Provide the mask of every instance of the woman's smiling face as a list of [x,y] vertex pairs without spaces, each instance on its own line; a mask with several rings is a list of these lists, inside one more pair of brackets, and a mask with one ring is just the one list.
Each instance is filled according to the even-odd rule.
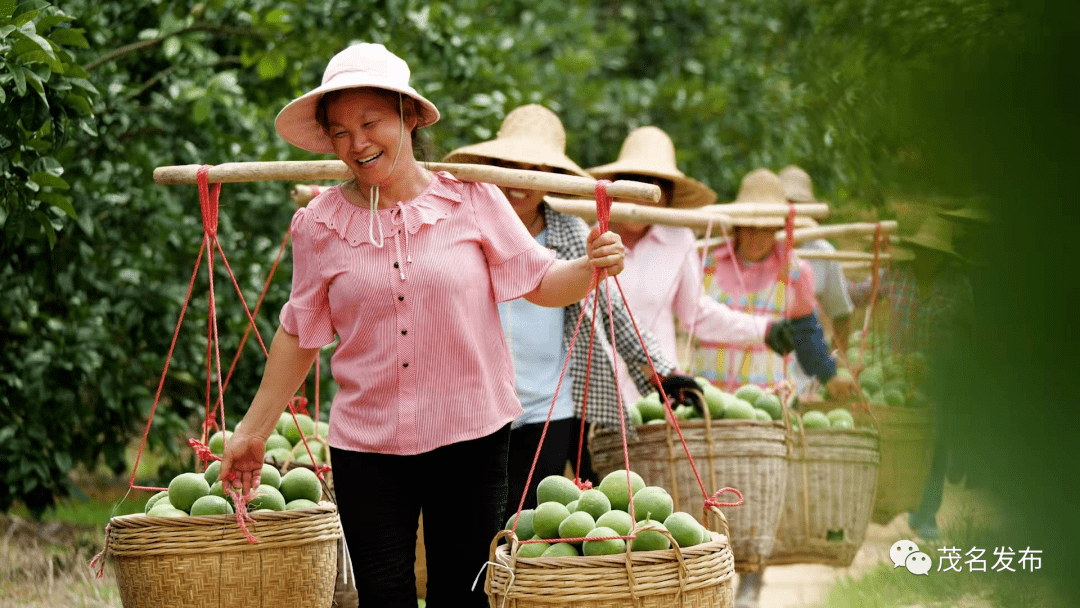
[[398,104],[393,100],[397,97],[372,88],[358,88],[344,91],[328,104],[326,109],[327,129],[336,156],[346,164],[359,182],[368,185],[382,182],[388,179],[397,165],[397,158],[413,158],[411,131],[416,125],[416,117],[410,117],[403,123],[400,117]]

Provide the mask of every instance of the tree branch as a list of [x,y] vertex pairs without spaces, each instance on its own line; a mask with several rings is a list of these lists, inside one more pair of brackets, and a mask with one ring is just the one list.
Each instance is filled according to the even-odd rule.
[[105,54],[84,66],[84,70],[91,71],[102,64],[159,44],[168,38],[195,31],[204,31],[231,36],[242,36],[265,37],[267,34],[251,28],[245,28],[209,23],[198,23],[167,35],[148,40],[132,43]]

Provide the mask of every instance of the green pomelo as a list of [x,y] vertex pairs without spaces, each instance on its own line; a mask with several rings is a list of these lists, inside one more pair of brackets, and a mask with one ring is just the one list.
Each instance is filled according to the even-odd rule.
[[321,499],[322,491],[321,483],[315,472],[305,468],[296,468],[286,473],[281,479],[279,487],[281,495],[285,498],[285,503],[301,498],[317,502]]
[[[284,435],[283,433],[284,427],[286,422],[291,420],[291,414],[287,409],[279,416],[279,420],[275,428],[275,432],[278,434]],[[290,443],[290,449],[292,444]]]
[[741,399],[752,404],[756,403],[757,399],[764,393],[764,389],[757,385],[751,384],[747,384],[740,387],[735,391],[734,395],[737,399]]
[[[546,550],[551,546],[547,543],[530,543],[528,544],[521,544],[518,554],[518,558],[534,558],[541,557]],[[535,536],[529,540],[541,540],[540,536]]]
[[[583,538],[596,527],[594,518],[586,512],[576,512],[572,513],[560,523],[558,530],[558,537],[564,539]],[[574,544],[580,545],[580,541],[574,541]]]
[[653,420],[663,420],[665,417],[665,411],[658,392],[653,392],[638,401],[635,406],[641,415],[643,421],[647,423]]
[[675,418],[683,421],[693,419],[698,417],[698,409],[689,405],[678,405],[673,411]]
[[166,504],[157,505],[146,515],[152,517],[187,517],[188,513]]
[[323,443],[312,439],[308,439],[306,445],[302,441],[298,443],[293,447],[292,452],[294,459],[307,455],[310,449],[310,454],[314,456],[315,460],[321,463],[325,460],[325,447]]
[[285,510],[294,510],[312,508],[318,507],[318,504],[312,501],[305,499],[297,499],[287,503],[285,506]]
[[577,505],[578,507],[579,501],[577,500],[573,500],[575,501],[572,501],[566,505],[569,512],[574,513],[577,509]]
[[587,513],[596,519],[611,510],[611,503],[609,498],[599,489],[594,488],[582,492],[581,497],[578,499],[576,507],[573,511],[582,511]]
[[293,458],[292,462],[303,465],[314,467],[315,465],[310,456],[305,452],[298,456]]
[[167,500],[168,495],[168,491],[159,491],[148,499],[144,508],[144,513],[148,513],[150,509],[154,507],[157,502],[163,499]]
[[724,416],[724,407],[730,396],[719,388],[706,381],[706,383],[702,390],[711,419],[722,419]]
[[878,390],[872,394],[869,400],[871,405],[880,406],[886,406],[887,404],[885,400],[884,395],[882,391]]
[[815,429],[826,429],[830,428],[830,422],[828,417],[823,412],[812,410],[805,413],[802,417],[802,423],[804,428],[808,430]]
[[647,425],[661,425],[666,424],[666,420],[662,418],[658,419],[651,420],[645,423]]
[[274,431],[268,438],[265,445],[265,451],[269,452],[275,449],[282,448],[286,450],[292,450],[292,444],[283,436]]
[[771,415],[766,411],[760,408],[755,408],[755,419],[759,421],[764,421],[769,422],[773,421]]
[[928,407],[929,403],[928,399],[924,393],[918,390],[912,390],[908,404],[911,408],[924,408]]
[[657,521],[649,520],[645,520],[640,522],[635,528],[636,532],[636,537],[632,543],[632,550],[637,551],[644,551],[665,550],[670,548],[671,544],[669,539],[660,532],[656,530],[642,530],[641,528],[648,526],[667,530],[665,526]]
[[208,484],[212,484],[217,481],[221,466],[221,461],[212,461],[203,473],[204,477]]
[[707,543],[712,542],[713,539],[711,531],[707,528],[702,525],[700,529],[702,534],[701,543]]
[[[626,549],[625,540],[617,538],[605,540],[586,540],[583,544],[583,554],[587,556],[612,555],[624,553]],[[587,534],[585,538],[599,538],[621,536],[614,530],[607,527],[597,527]]]
[[577,557],[581,555],[573,544],[563,542],[553,544],[544,551],[541,556],[544,557]]
[[634,403],[627,406],[627,410],[632,424],[635,425],[640,425],[644,423],[642,415]]
[[901,392],[894,388],[885,389],[883,394],[885,402],[890,406],[895,407],[906,407],[906,400]]
[[329,422],[318,421],[317,426],[318,436],[324,440],[328,437],[329,429]]
[[642,489],[634,494],[634,502],[635,514],[639,522],[647,519],[662,522],[673,512],[673,499],[662,487],[650,486]]
[[315,434],[316,428],[315,421],[309,416],[302,414],[297,414],[295,422],[291,416],[287,419],[280,432],[294,446],[301,441],[301,431],[304,436],[310,438]]
[[882,367],[875,365],[866,368],[860,374],[858,380],[861,387],[868,393],[873,393],[881,389],[884,380]]
[[211,436],[208,441],[208,446],[212,453],[219,456],[223,454],[225,442],[229,439],[231,439],[232,431],[218,431]]
[[893,389],[899,391],[902,395],[906,395],[909,391],[910,387],[909,383],[903,378],[895,378],[888,381],[883,385],[882,391],[886,391]]
[[830,429],[834,430],[839,429],[854,429],[854,424],[853,420],[845,418],[840,418],[830,423]]
[[553,539],[559,537],[559,527],[564,520],[571,514],[564,504],[556,501],[550,501],[539,504],[534,513],[533,520],[534,533],[544,539]]
[[635,493],[646,486],[645,482],[637,473],[629,472],[630,482],[630,488],[627,487],[627,470],[616,470],[605,476],[598,487],[608,498],[612,509],[627,510],[631,493]]
[[735,400],[728,403],[725,407],[724,419],[756,419],[754,407],[750,402],[737,397]]
[[830,422],[830,426],[836,426],[837,420],[845,419],[853,425],[854,421],[852,413],[848,410],[844,408],[835,408],[827,413],[826,415]]
[[266,452],[265,456],[271,460],[279,466],[292,460],[291,449],[283,448],[275,448]]
[[683,512],[675,512],[663,521],[664,525],[668,530],[680,548],[690,547],[700,543],[702,536],[701,530],[703,527],[690,514]]
[[279,470],[272,465],[263,463],[260,478],[260,485],[270,485],[279,489],[281,477]]
[[771,420],[780,420],[783,412],[781,400],[775,393],[763,393],[753,405],[757,408],[763,410],[769,415]]
[[792,412],[789,419],[794,433],[798,433],[802,427],[802,423],[801,419],[798,414]]
[[272,486],[264,486],[260,485],[253,493],[253,497],[247,503],[248,510],[251,511],[266,509],[274,511],[284,511],[287,503],[281,492]]
[[902,364],[895,361],[889,361],[885,363],[883,370],[885,379],[901,379],[904,373],[904,368]]
[[187,512],[197,499],[209,494],[210,485],[201,473],[183,473],[173,478],[169,485],[169,502],[176,508]]
[[573,481],[561,475],[551,475],[541,480],[537,488],[536,495],[538,504],[553,501],[566,505],[580,497],[581,491]]
[[197,499],[190,509],[191,516],[218,515],[225,515],[233,513],[231,505],[223,498],[211,495],[207,495]]
[[[531,539],[535,534],[533,521],[534,513],[534,509],[525,509],[521,511],[520,520],[517,527],[516,534],[519,539]],[[506,530],[513,530],[514,522],[518,515],[516,512],[508,520],[505,527]]]
[[621,536],[628,536],[633,527],[634,522],[631,517],[627,512],[619,510],[610,510],[596,519],[596,527],[605,527],[615,530]]

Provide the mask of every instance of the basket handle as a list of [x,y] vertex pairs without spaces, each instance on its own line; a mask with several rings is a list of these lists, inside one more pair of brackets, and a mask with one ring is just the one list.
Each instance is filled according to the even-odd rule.
[[[645,525],[631,530],[634,536],[643,531],[655,531],[666,537],[675,553],[678,564],[679,588],[677,596],[680,608],[684,607],[684,593],[688,578],[684,557],[678,544],[668,530],[651,525]],[[636,582],[633,574],[632,557],[632,541],[626,542],[625,562],[631,598],[636,606],[639,599],[635,590]]]

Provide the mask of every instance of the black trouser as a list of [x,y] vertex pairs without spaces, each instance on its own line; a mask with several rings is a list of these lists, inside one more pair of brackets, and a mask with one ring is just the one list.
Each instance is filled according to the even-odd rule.
[[[581,420],[576,418],[551,421],[531,482],[523,509],[528,509],[537,507],[536,490],[540,481],[550,475],[562,475],[569,460],[572,470],[576,470]],[[525,424],[511,431],[508,467],[508,483],[509,487],[504,522],[517,511],[529,472],[538,448],[544,423]],[[583,447],[581,457],[581,478],[597,485],[599,480],[592,467],[588,448]]]
[[484,607],[488,604],[481,579],[475,592],[469,588],[489,557],[489,545],[503,523],[502,515],[506,499],[506,467],[510,424],[480,439],[453,444],[414,456],[363,453],[331,448],[335,490],[341,519],[356,578],[360,606],[395,608],[415,608],[417,600],[414,566],[419,513],[424,513],[424,538],[427,561],[427,603],[434,608]]

